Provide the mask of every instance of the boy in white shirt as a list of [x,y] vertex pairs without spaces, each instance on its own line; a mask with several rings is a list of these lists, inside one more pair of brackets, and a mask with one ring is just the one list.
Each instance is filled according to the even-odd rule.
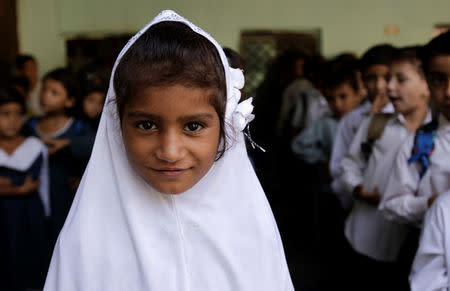
[[[412,268],[410,278],[411,290],[446,290],[450,289],[449,270],[449,255],[450,245],[447,238],[449,234],[449,226],[447,222],[450,214],[450,192],[441,198],[435,201],[437,195],[450,188],[450,122],[450,31],[435,38],[425,46],[422,55],[422,60],[430,89],[431,95],[437,108],[440,112],[438,129],[434,139],[434,149],[429,158],[431,164],[428,169],[422,165],[414,163],[403,171],[396,170],[399,173],[403,173],[401,183],[397,189],[391,199],[386,201],[384,209],[394,213],[396,219],[403,219],[408,222],[420,223],[426,210],[431,206],[426,215],[424,223],[419,246]],[[417,172],[425,170],[422,180],[411,170],[414,166]],[[394,207],[401,199],[405,200],[403,207]]]
[[329,166],[332,182],[331,186],[333,191],[339,199],[344,210],[350,210],[353,200],[348,193],[343,193],[344,191],[340,182],[340,178],[342,171],[340,164],[343,157],[349,148],[354,137],[362,121],[371,113],[381,112],[392,113],[394,110],[388,99],[387,92],[387,88],[389,73],[389,67],[391,63],[394,50],[392,46],[384,44],[375,46],[369,49],[362,57],[359,62],[360,71],[362,76],[362,80],[367,92],[367,101],[354,110],[349,113],[340,120],[333,147]]
[[[380,204],[380,210],[384,212],[386,217],[401,223],[420,225],[427,210],[439,193],[443,192],[450,188],[450,97],[447,79],[450,75],[450,32],[442,35],[425,47],[422,58],[432,98],[440,114],[436,120],[436,125],[432,124],[417,134],[408,138],[399,151],[393,172],[388,184],[386,194]],[[416,160],[413,155],[417,156]]]
[[378,119],[377,114],[364,120],[355,136],[348,152],[344,157],[341,164],[343,171],[341,181],[345,191],[352,193],[355,200],[353,208],[346,221],[345,230],[345,236],[355,252],[354,263],[355,268],[353,277],[359,290],[402,290],[402,279],[396,263],[400,249],[408,232],[408,227],[386,220],[378,208],[378,203],[386,190],[386,186],[398,148],[407,137],[413,134],[421,125],[432,121],[431,113],[428,108],[429,96],[429,90],[421,66],[419,58],[419,47],[410,47],[397,50],[391,66],[391,78],[388,84],[388,92],[389,98],[395,108],[396,114],[386,118],[381,133],[376,139],[370,139],[374,125],[373,120]]

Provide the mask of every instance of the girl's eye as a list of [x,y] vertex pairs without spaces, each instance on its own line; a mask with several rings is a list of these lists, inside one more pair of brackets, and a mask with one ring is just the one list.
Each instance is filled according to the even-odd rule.
[[189,123],[185,125],[184,130],[192,132],[196,132],[202,129],[203,127],[200,123],[196,122],[189,122]]
[[137,125],[138,128],[146,131],[152,130],[156,128],[155,124],[153,122],[149,121],[141,121],[143,122],[139,122]]

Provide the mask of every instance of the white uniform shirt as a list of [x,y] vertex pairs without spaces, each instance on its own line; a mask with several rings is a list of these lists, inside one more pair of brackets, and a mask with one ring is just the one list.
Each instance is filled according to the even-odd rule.
[[306,79],[302,78],[303,79],[297,79],[290,83],[283,92],[282,99],[278,123],[278,129],[281,130],[285,122],[289,118],[291,118],[290,113],[295,109],[296,105],[299,100],[299,96],[303,93],[307,94],[309,92],[313,89],[311,82]]
[[[313,87],[308,91],[304,91],[305,95],[303,97],[301,94],[297,95],[297,101],[295,105],[295,111],[291,121],[291,126],[294,128],[298,128],[305,129],[309,127],[326,115],[331,114],[331,110],[329,108],[328,103],[325,98],[318,90]],[[305,100],[301,99],[305,97]]]
[[412,291],[423,291],[450,290],[450,284],[449,270],[450,262],[450,191],[447,191],[438,198],[433,204],[427,213],[424,221],[424,225],[420,240],[420,244],[413,263],[410,278],[410,286]]
[[430,158],[430,165],[424,176],[420,180],[420,175],[421,167],[419,163],[408,164],[408,160],[411,156],[411,152],[414,144],[414,136],[410,136],[401,147],[384,196],[379,208],[385,215],[388,219],[396,221],[400,223],[409,223],[420,224],[428,208],[428,198],[436,194],[442,193],[450,188],[450,123],[442,114],[439,119],[439,125],[434,144],[434,150]]
[[[395,115],[388,121],[381,137],[373,144],[372,152],[367,162],[361,150],[361,144],[366,142],[371,117],[364,120],[357,132],[348,152],[344,157],[341,164],[343,170],[341,181],[346,192],[351,193],[356,186],[362,184],[366,190],[373,191],[376,186],[381,196],[385,193],[388,180],[399,147],[410,134],[402,115]],[[408,227],[385,219],[383,215],[376,206],[356,199],[354,205],[345,225],[345,237],[356,251],[379,261],[395,261],[409,229]],[[431,121],[431,111],[427,115],[424,121],[426,123]]]
[[[342,173],[341,163],[342,159],[347,152],[359,127],[364,119],[369,115],[370,110],[372,107],[372,102],[367,101],[343,117],[340,121],[333,146],[330,162],[330,172],[332,179],[331,187],[333,191],[339,199],[343,208],[347,209],[351,206],[353,199],[347,192],[346,194],[340,181],[340,177]],[[388,103],[382,110],[383,113],[393,113],[394,109],[391,103]]]

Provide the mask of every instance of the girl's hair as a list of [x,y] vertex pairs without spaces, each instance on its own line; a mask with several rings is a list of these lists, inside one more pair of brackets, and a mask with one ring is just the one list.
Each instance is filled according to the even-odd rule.
[[69,69],[63,68],[59,68],[49,72],[43,77],[43,81],[47,80],[48,79],[54,80],[60,82],[65,88],[68,94],[68,97],[77,99],[79,96],[79,89],[76,77],[75,76]]
[[443,33],[431,40],[428,44],[424,46],[420,54],[421,59],[423,66],[424,71],[428,73],[429,62],[430,64],[431,59],[437,56],[450,56],[450,31],[446,31],[448,32]]
[[424,78],[425,78],[425,76],[420,55],[422,48],[421,46],[407,46],[409,47],[405,47],[397,49],[395,51],[392,62],[395,63],[405,63],[403,62],[409,63],[415,66],[418,73]]
[[220,121],[220,137],[224,146],[219,149],[218,158],[222,156],[226,148],[225,128],[226,88],[225,72],[217,48],[207,39],[194,31],[188,26],[179,22],[161,22],[152,26],[140,36],[125,54],[116,68],[113,83],[116,94],[116,104],[120,120],[122,120],[125,106],[142,90],[152,86],[161,87],[179,84],[189,87],[212,89],[212,93],[208,100],[215,109]]
[[243,70],[244,68],[244,63],[242,57],[237,52],[230,48],[226,47],[224,47],[223,50],[228,60],[230,67]]
[[25,101],[21,94],[16,90],[12,88],[6,88],[4,89],[0,89],[0,106],[10,103],[15,103],[20,105],[22,109],[23,114],[27,113],[26,112],[26,108]]

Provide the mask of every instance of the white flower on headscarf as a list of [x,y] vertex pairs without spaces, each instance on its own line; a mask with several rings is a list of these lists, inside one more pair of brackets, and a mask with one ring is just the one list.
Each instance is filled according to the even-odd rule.
[[229,68],[230,76],[231,89],[230,100],[228,100],[228,107],[226,111],[234,109],[231,116],[232,120],[233,127],[239,132],[244,130],[248,123],[252,121],[256,117],[252,114],[253,108],[252,102],[253,98],[246,99],[238,104],[240,99],[241,95],[240,89],[242,89],[244,85],[245,81],[243,73],[240,69]]

